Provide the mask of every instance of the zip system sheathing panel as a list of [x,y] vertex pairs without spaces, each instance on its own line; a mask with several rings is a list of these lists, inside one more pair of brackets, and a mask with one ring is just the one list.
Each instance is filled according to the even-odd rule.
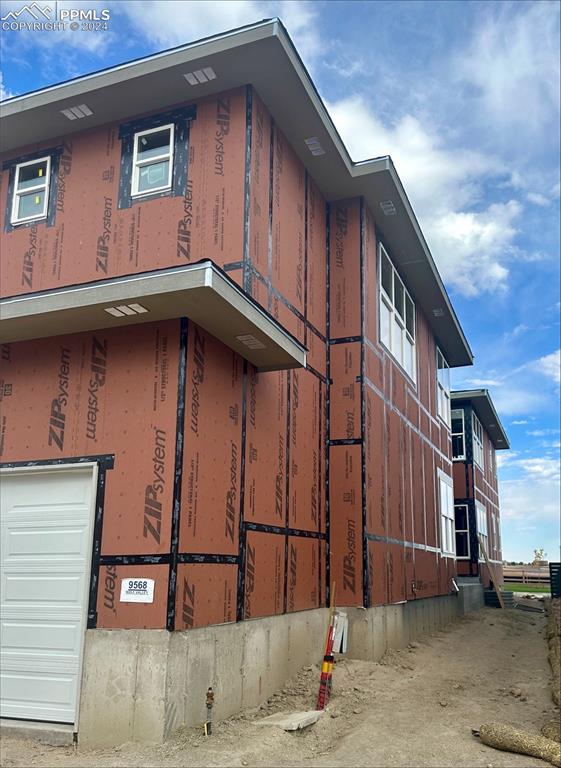
[[[116,454],[115,467],[108,473],[94,580],[98,587],[89,626],[187,628],[316,607],[328,601],[330,581],[337,581],[337,602],[342,605],[378,604],[448,592],[453,561],[442,562],[437,549],[436,466],[449,467],[449,439],[434,415],[435,401],[429,384],[434,345],[423,317],[417,311],[418,388],[406,378],[377,341],[377,239],[373,217],[359,199],[327,205],[251,87],[199,103],[189,131],[189,171],[178,225],[181,259],[196,260],[204,251],[309,348],[309,370],[260,373],[198,327],[186,320],[106,332],[113,361],[111,386],[97,382],[96,448]],[[80,431],[88,381],[87,348],[95,342],[91,333],[11,347],[1,350],[10,362],[27,349],[40,381],[48,370],[56,380],[56,353],[67,345],[74,361],[79,356],[80,386],[69,385],[64,456],[85,455],[89,447]],[[57,456],[57,450],[40,439],[27,443],[22,429],[16,443],[7,421],[2,425],[4,460]],[[116,594],[121,579],[132,575],[156,578],[156,597],[150,607],[120,603]],[[41,418],[28,364],[18,374],[17,390],[35,418],[48,420],[55,392],[46,396]],[[158,226],[138,204],[125,213],[160,229],[178,200],[155,201],[145,208],[159,215]],[[117,258],[114,274],[160,266],[136,252],[125,264]],[[135,224],[133,242],[148,243]],[[218,167],[209,162],[219,138]],[[3,392],[14,396],[13,376]],[[151,412],[150,425],[136,416]],[[109,405],[112,416],[110,425],[103,417]]]
[[451,474],[449,434],[436,415],[436,399],[429,382],[435,382],[436,347],[422,313],[416,312],[418,375],[417,386],[401,370],[378,341],[377,244],[384,236],[377,234],[373,216],[359,199],[329,204],[330,255],[329,260],[329,460],[328,471],[331,580],[338,584],[338,603],[352,605],[394,603],[409,599],[449,593],[456,560],[440,556],[437,467]]

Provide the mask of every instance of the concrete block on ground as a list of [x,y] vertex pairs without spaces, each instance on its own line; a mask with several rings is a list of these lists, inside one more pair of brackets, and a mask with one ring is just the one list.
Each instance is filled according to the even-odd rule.
[[281,728],[286,731],[291,731],[300,730],[313,724],[318,721],[323,712],[321,711],[313,710],[311,711],[288,713],[278,713],[259,720],[255,721],[256,725],[276,726]]
[[73,744],[74,740],[74,726],[72,725],[28,721],[7,719],[0,719],[0,738],[16,738],[35,741],[51,746],[68,746]]
[[105,630],[98,629],[86,631],[83,667],[83,676],[80,703],[80,716],[78,726],[78,742],[80,747],[117,745],[133,738],[133,732],[136,686],[136,669],[138,658],[138,630]]

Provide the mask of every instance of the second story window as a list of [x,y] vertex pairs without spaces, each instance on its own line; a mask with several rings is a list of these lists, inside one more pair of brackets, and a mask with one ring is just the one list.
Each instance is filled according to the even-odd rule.
[[441,548],[443,556],[455,556],[456,552],[453,485],[452,478],[447,475],[438,468],[439,501],[440,505],[441,533]]
[[448,363],[437,346],[437,410],[439,417],[450,427],[450,375]]
[[473,451],[473,457],[476,464],[483,470],[484,468],[484,458],[483,435],[483,428],[477,416],[473,412],[472,417]]
[[463,409],[456,409],[451,411],[451,423],[452,451],[453,459],[460,460],[465,459],[465,437],[464,414]]
[[51,165],[51,160],[48,156],[39,159],[18,164],[15,169],[14,188],[12,205],[11,220],[12,225],[43,219],[47,217],[49,198],[49,188]]
[[136,196],[145,195],[171,189],[173,172],[174,125],[170,124],[165,126],[151,129],[136,133],[134,137],[132,184],[131,195]]
[[416,380],[415,328],[415,305],[382,245],[380,247],[380,340],[413,381]]

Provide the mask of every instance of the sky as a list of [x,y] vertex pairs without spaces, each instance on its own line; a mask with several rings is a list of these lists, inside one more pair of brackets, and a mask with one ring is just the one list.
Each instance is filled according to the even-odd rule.
[[[278,16],[287,27],[354,161],[389,154],[393,159],[475,355],[474,367],[453,370],[453,388],[489,388],[511,443],[511,450],[498,453],[504,559],[530,561],[536,548],[544,548],[551,560],[559,560],[560,440],[560,3],[547,0],[504,2],[343,1],[178,0],[58,1],[58,8],[110,10],[107,31],[2,31],[0,59],[2,99],[268,17]],[[2,2],[0,16],[22,7],[22,2]]]

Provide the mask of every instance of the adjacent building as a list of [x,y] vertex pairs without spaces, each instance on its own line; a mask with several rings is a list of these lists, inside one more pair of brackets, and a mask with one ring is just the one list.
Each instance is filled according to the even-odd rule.
[[496,451],[509,449],[509,441],[495,409],[489,392],[485,389],[464,391],[452,391],[451,396],[451,411],[456,554],[458,576],[479,577],[485,586],[490,586],[492,579],[479,544],[480,536],[498,581],[502,583],[502,560],[501,529]]
[[[3,663],[2,716],[67,723],[85,743],[106,743],[135,738],[161,739],[180,724],[201,722],[206,688],[214,685],[217,717],[262,700],[301,665],[320,658],[331,585],[336,584],[336,604],[361,609],[351,629],[351,650],[371,658],[458,613],[453,581],[459,570],[479,568],[474,545],[457,561],[456,546],[464,546],[457,509],[464,502],[471,520],[480,502],[490,516],[498,499],[489,468],[453,463],[449,371],[473,363],[469,346],[390,157],[353,163],[281,22],[270,20],[4,101],[0,205],[2,213],[1,392]],[[493,442],[495,435],[474,393],[461,393],[468,426],[474,411]],[[463,492],[453,490],[453,477],[472,472]]]

